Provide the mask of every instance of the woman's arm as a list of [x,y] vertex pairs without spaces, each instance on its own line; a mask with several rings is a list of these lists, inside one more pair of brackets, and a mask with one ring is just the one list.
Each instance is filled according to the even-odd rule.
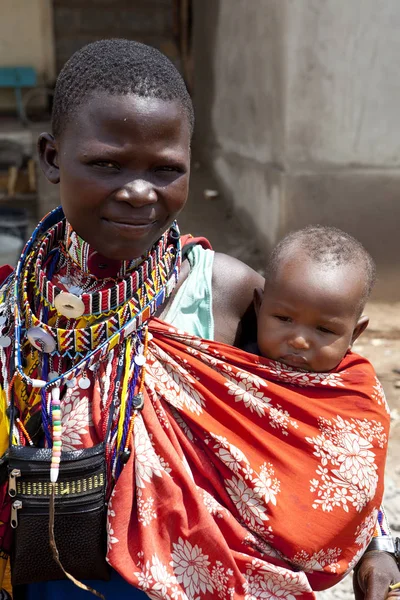
[[[354,572],[353,581],[353,586],[356,600],[386,600],[388,597],[390,585],[400,581],[400,572],[394,556],[384,551],[366,551]],[[400,592],[398,589],[397,594],[400,598]]]
[[215,341],[238,346],[240,339],[243,334],[243,327],[253,329],[252,334],[256,340],[256,323],[255,318],[251,319],[253,302],[254,290],[264,286],[264,280],[262,276],[251,268],[237,259],[221,253],[215,253],[213,269],[212,289],[213,293],[213,309],[215,333]]

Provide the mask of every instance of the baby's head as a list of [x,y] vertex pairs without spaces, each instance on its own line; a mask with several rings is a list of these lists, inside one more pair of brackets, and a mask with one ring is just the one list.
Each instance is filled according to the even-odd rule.
[[169,59],[156,49],[131,40],[109,39],[90,44],[74,54],[62,69],[57,81],[53,107],[52,134],[41,134],[39,141],[41,166],[50,182],[60,184],[60,196],[65,215],[75,231],[98,252],[108,259],[127,260],[143,255],[168,228],[187,201],[190,166],[190,144],[194,121],[193,105],[182,77]]
[[267,267],[264,292],[258,290],[255,294],[255,303],[258,320],[258,345],[262,355],[297,369],[315,372],[326,372],[335,368],[341,361],[353,343],[368,325],[368,317],[361,316],[375,280],[375,266],[371,257],[360,242],[339,229],[316,225],[291,233],[282,240],[271,253]]

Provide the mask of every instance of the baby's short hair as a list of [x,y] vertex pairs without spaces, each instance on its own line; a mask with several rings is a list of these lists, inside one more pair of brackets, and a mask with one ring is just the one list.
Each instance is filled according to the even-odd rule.
[[192,134],[194,125],[194,115],[193,104],[183,79],[174,65],[166,56],[153,47],[132,40],[118,39],[108,39],[92,43],[75,52],[62,69],[57,80],[53,104],[52,127],[55,137],[60,135],[69,119],[79,108],[89,95],[95,92],[106,92],[112,95],[134,94],[143,97],[155,98],[167,101],[176,100],[180,102],[187,115]]
[[272,280],[278,269],[282,259],[290,248],[296,246],[305,252],[309,258],[327,268],[338,267],[351,264],[358,265],[364,270],[365,278],[365,286],[363,295],[360,301],[360,312],[362,311],[370,295],[376,279],[376,269],[374,261],[362,244],[355,238],[338,228],[318,225],[310,225],[303,229],[292,232],[285,236],[275,247],[270,254],[266,270],[266,280]]

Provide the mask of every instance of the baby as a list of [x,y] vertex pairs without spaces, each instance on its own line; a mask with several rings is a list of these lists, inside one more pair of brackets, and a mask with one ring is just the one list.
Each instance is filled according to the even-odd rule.
[[288,234],[272,251],[267,267],[264,291],[256,290],[254,300],[258,323],[257,336],[259,354],[298,370],[317,372],[327,372],[336,368],[359,336],[366,329],[369,319],[361,314],[375,282],[375,266],[371,257],[359,241],[339,229],[316,225]]

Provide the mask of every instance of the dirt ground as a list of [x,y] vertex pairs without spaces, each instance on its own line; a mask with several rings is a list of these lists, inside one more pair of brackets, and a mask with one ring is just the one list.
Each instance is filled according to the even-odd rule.
[[[394,534],[400,536],[400,358],[400,303],[390,304],[379,302],[370,302],[364,311],[370,318],[370,326],[354,346],[354,350],[369,359],[372,363],[384,388],[392,412],[391,425],[391,434],[387,464],[385,487],[385,509]],[[264,263],[264,258],[249,231],[245,229],[242,222],[224,202],[222,197],[205,193],[206,190],[218,191],[212,178],[196,161],[192,173],[191,192],[188,204],[179,220],[182,232],[187,232],[208,237],[216,250],[230,254],[242,260],[262,273]],[[354,600],[350,575],[345,580],[330,590],[318,594],[318,600]]]

